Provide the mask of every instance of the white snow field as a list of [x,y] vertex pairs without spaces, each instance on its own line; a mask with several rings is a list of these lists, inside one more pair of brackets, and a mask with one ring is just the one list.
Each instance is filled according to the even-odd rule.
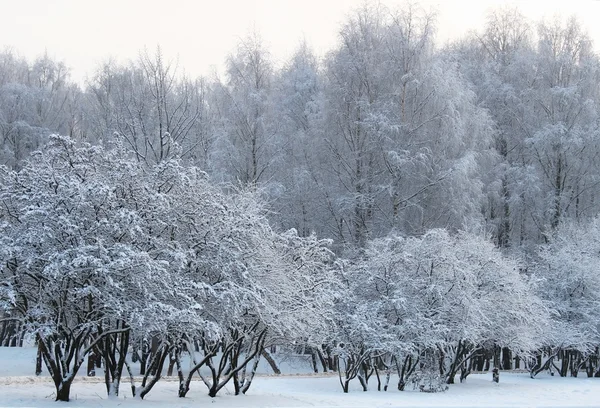
[[[71,407],[191,407],[200,407],[204,406],[232,408],[237,407],[255,408],[260,407],[355,407],[367,408],[390,407],[482,407],[489,408],[512,407],[539,408],[600,407],[600,378],[560,378],[542,374],[532,381],[526,373],[501,373],[499,384],[492,383],[490,374],[472,374],[465,383],[453,385],[444,393],[429,394],[411,390],[400,392],[393,387],[387,392],[376,392],[376,379],[372,378],[371,391],[362,392],[356,381],[347,395],[343,393],[336,376],[287,374],[277,377],[267,375],[267,368],[263,366],[263,374],[256,378],[247,395],[233,396],[231,387],[225,389],[215,398],[208,398],[205,385],[197,381],[192,384],[188,397],[182,399],[177,397],[178,382],[168,378],[161,380],[144,400],[132,399],[128,382],[124,381],[121,386],[121,397],[109,400],[101,377],[78,377],[71,390],[71,400],[67,405]],[[65,403],[55,402],[54,387],[47,374],[37,377],[30,375],[34,368],[35,351],[30,348],[0,348],[0,407],[50,407],[65,406]],[[281,367],[289,373],[302,369],[301,364],[288,361]]]

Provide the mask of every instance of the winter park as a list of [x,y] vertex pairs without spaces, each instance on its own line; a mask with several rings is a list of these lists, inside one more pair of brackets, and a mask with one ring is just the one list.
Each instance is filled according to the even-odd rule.
[[530,2],[449,0],[445,2],[273,0],[205,2],[106,1],[100,6],[73,0],[0,2],[0,10],[13,17],[0,26],[0,407],[359,407],[600,407],[600,25],[600,1]]

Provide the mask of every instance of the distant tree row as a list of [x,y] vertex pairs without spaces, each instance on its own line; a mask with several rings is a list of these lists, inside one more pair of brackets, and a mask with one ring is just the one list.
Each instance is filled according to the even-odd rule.
[[[598,99],[599,61],[588,36],[574,19],[541,22],[536,29],[515,9],[502,9],[489,14],[486,29],[440,49],[434,47],[435,17],[415,5],[393,10],[369,3],[351,14],[340,29],[340,43],[319,61],[305,43],[281,69],[275,69],[270,55],[257,34],[244,39],[227,60],[225,78],[189,79],[173,61],[165,61],[159,48],[154,54],[144,50],[137,59],[124,66],[109,60],[97,68],[82,88],[70,82],[66,66],[45,56],[29,63],[10,51],[0,53],[0,126],[3,163],[17,170],[29,153],[39,148],[53,132],[103,146],[119,136],[142,163],[155,164],[177,155],[211,175],[213,179],[241,185],[253,184],[265,189],[273,210],[270,220],[285,228],[294,227],[304,236],[314,232],[336,240],[336,250],[365,246],[368,240],[382,237],[393,231],[406,235],[420,235],[432,228],[462,229],[475,225],[487,229],[498,246],[531,256],[539,243],[546,243],[563,220],[584,221],[595,217],[598,210]],[[180,150],[173,152],[174,141]]]

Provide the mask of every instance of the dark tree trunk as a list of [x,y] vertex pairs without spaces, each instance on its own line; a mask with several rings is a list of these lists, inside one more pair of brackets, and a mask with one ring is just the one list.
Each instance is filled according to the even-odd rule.
[[461,368],[460,381],[462,383],[465,381],[468,376],[472,372],[473,362],[473,358],[469,358],[468,364],[463,364],[463,367]]
[[500,366],[500,359],[501,349],[499,346],[495,345],[494,344],[493,353],[493,368],[499,368]]
[[597,362],[597,357],[598,349],[596,349],[596,352],[589,357],[586,363],[586,373],[589,379],[590,378],[594,376],[595,369],[595,366]]
[[368,383],[366,379],[363,375],[358,375],[358,379],[362,387],[364,392],[368,391]]
[[533,379],[536,375],[545,370],[549,369],[553,363],[554,358],[556,358],[558,354],[559,353],[555,353],[548,357],[546,361],[542,362],[542,356],[540,355],[537,356],[537,363],[531,368],[530,373],[530,377]]
[[[266,328],[256,332],[258,326],[257,322],[249,331],[251,335],[239,333],[237,329],[232,331],[232,338],[229,342],[222,341],[223,353],[216,368],[209,359],[206,363],[211,372],[212,382],[204,381],[209,389],[209,396],[214,397],[229,381],[233,379],[235,391],[236,395],[247,390],[252,379],[246,379],[244,370],[249,362],[258,357],[262,352],[267,332]],[[241,354],[244,349],[245,351],[244,359],[239,362]],[[259,360],[255,360],[256,365]],[[241,371],[241,377],[238,375]],[[246,344],[243,343],[247,340]]]
[[43,362],[42,356],[41,345],[39,344],[39,340],[38,338],[38,343],[36,357],[36,363],[35,372],[36,376],[39,376],[42,372],[42,360]]
[[[142,388],[139,394],[142,400],[151,390],[156,383],[160,380],[165,361],[170,351],[170,347],[166,343],[162,348],[158,347],[158,346],[147,372],[142,381]],[[148,383],[149,376],[153,376],[152,377]]]
[[474,367],[475,371],[482,372],[484,369],[485,359],[483,354],[481,354],[474,357]]
[[59,381],[59,385],[58,383],[57,385],[55,380],[56,390],[57,388],[56,395],[56,401],[61,401],[68,402],[70,399],[70,389],[72,384],[72,380],[68,381],[62,382]]
[[587,360],[589,360],[589,356],[585,361],[582,354],[582,353],[576,350],[572,351],[572,355],[570,367],[571,375],[573,377],[577,377],[580,369],[586,364]]
[[507,347],[502,348],[502,363],[501,368],[504,370],[512,370],[512,354],[511,350]]
[[351,377],[352,373],[351,375],[348,370],[348,366],[346,366],[346,372],[345,377],[346,378],[342,379],[342,371],[340,368],[338,371],[339,380],[342,386],[343,392],[348,394],[349,390],[349,385],[350,381],[355,377],[353,376]]
[[94,353],[90,353],[88,356],[87,362],[87,366],[86,375],[92,377],[96,376],[95,369],[95,362],[96,358]]
[[314,348],[311,348],[311,363],[313,368],[313,372],[316,373],[320,372],[318,370],[318,369],[316,352],[315,352]]
[[[277,364],[269,352],[265,349],[264,348],[261,354],[263,354],[262,355],[268,363],[271,368],[276,375],[280,375],[281,373],[280,369],[278,368]],[[314,353],[311,353],[313,357],[313,365],[316,371],[316,363],[314,360]],[[318,372],[318,369],[317,371],[314,372]]]
[[381,379],[379,373],[379,369],[378,371],[377,365],[374,366],[374,370],[377,380],[377,390],[380,391],[381,391]]
[[9,322],[7,321],[5,321],[1,323],[0,338],[0,346],[6,346],[7,344],[7,329]]
[[410,377],[415,370],[419,362],[418,357],[413,363],[413,359],[412,355],[407,355],[405,358],[401,368],[398,369],[399,373],[398,390],[400,391],[404,391],[407,382]]
[[[96,356],[91,363],[97,366],[99,360],[104,362],[104,378],[108,396],[118,396],[122,374],[124,368],[129,346],[129,339],[130,335],[129,331],[119,332],[112,335],[107,336],[100,342],[96,352]],[[126,329],[124,322],[116,322],[117,329]]]
[[169,363],[167,371],[167,376],[169,377],[173,376],[173,372],[175,364],[175,359],[171,353],[169,356]]
[[484,366],[482,371],[486,371],[486,372],[490,370],[490,361],[491,357],[489,353],[486,353],[485,357],[484,358]]
[[[151,355],[155,355],[158,351],[159,343],[159,339],[155,336],[153,336],[151,340],[150,353]],[[154,376],[156,375],[157,365],[153,365],[149,368],[150,370],[150,375]],[[163,373],[159,373],[159,375],[161,374]]]
[[[205,355],[201,361],[197,362],[192,358],[194,365],[190,371],[185,379],[184,378],[183,372],[181,367],[181,363],[179,355],[180,351],[176,351],[176,359],[180,386],[179,387],[179,397],[185,397],[190,388],[190,384],[195,373],[204,365],[213,358],[216,354],[218,349],[218,345],[214,345],[212,348],[203,346],[204,351]],[[204,382],[204,377],[200,376]],[[189,354],[192,356],[192,353]]]
[[146,340],[142,340],[142,342],[139,356],[140,366],[140,370],[139,375],[144,376],[146,373],[146,367],[148,363],[149,354],[149,349]]
[[328,367],[327,362],[323,354],[320,349],[316,348],[317,355],[321,363],[323,370],[324,374],[328,372]]
[[562,358],[561,361],[561,366],[559,370],[559,373],[560,377],[566,377],[568,374],[571,356],[571,354],[569,350],[565,350],[561,351]]

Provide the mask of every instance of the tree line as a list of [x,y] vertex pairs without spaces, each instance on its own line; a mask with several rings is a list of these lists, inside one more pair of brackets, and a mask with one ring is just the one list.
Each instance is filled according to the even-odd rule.
[[[366,389],[374,373],[380,389],[387,389],[393,373],[402,391],[408,383],[425,390],[438,390],[486,364],[509,369],[521,364],[534,376],[548,368],[561,374],[598,376],[598,239],[600,61],[587,34],[574,19],[545,21],[534,25],[513,8],[490,12],[484,29],[440,48],[435,45],[435,16],[414,4],[391,10],[380,4],[364,4],[341,25],[338,45],[321,60],[304,43],[282,67],[277,67],[257,34],[243,39],[227,59],[225,77],[190,79],[160,53],[141,52],[138,59],[124,65],[107,60],[80,87],[70,81],[67,66],[44,55],[31,64],[10,51],[0,52],[0,126],[2,261],[0,296],[3,313],[0,341],[5,345],[18,345],[26,334],[37,342],[40,356],[54,380],[59,400],[68,400],[71,382],[91,352],[103,364],[108,394],[117,394],[122,375],[129,375],[133,394],[143,398],[160,378],[167,360],[180,379],[179,397],[186,395],[193,377],[198,375],[212,397],[231,380],[237,393],[247,392],[266,344],[305,344],[313,355],[314,369],[337,370],[344,392],[355,377]],[[130,359],[141,361],[143,382],[136,386]],[[181,362],[184,355],[194,363],[187,372]]]

